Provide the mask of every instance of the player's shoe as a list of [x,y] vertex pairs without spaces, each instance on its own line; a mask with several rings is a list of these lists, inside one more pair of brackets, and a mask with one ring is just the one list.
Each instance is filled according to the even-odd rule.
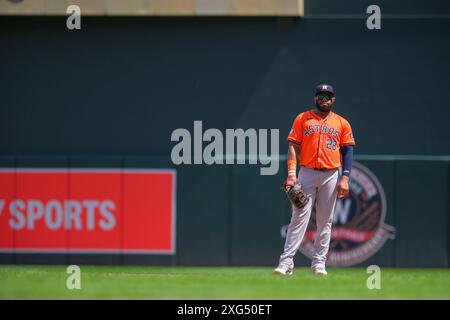
[[312,271],[314,275],[319,276],[325,276],[327,275],[327,271],[326,271],[325,267],[320,267],[316,268],[312,268]]
[[292,268],[285,267],[283,266],[279,266],[273,270],[273,274],[278,275],[286,276],[290,276],[294,273],[293,272]]

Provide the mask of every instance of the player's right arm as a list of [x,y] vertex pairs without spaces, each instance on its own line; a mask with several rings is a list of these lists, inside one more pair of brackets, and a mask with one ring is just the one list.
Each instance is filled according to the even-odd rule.
[[292,185],[296,183],[297,177],[296,173],[297,165],[297,160],[300,156],[300,148],[302,140],[303,113],[299,114],[294,121],[292,128],[289,134],[287,139],[289,143],[289,147],[287,155],[287,162],[288,176],[286,180],[286,185]]
[[287,156],[288,171],[288,175],[286,181],[286,185],[294,185],[297,179],[296,173],[297,163],[297,159],[299,158],[300,152],[300,146],[297,144],[290,142],[289,145]]

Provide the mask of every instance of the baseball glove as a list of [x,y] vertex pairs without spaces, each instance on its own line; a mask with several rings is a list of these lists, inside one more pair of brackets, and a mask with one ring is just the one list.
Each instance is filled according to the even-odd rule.
[[300,209],[304,207],[308,202],[309,199],[299,183],[296,183],[292,186],[288,186],[285,181],[282,187],[282,189],[286,195],[287,199],[297,208]]

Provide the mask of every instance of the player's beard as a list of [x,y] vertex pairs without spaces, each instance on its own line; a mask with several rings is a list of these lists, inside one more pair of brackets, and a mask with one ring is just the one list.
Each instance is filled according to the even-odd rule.
[[321,106],[318,100],[316,103],[316,105],[317,109],[322,112],[327,113],[329,113],[331,110],[333,106],[333,104],[331,104],[329,108]]

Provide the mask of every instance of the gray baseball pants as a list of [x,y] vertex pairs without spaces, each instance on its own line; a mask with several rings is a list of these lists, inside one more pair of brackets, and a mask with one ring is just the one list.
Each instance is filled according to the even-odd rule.
[[294,264],[293,259],[304,237],[310,218],[312,209],[315,204],[316,211],[316,218],[317,230],[314,243],[314,251],[311,268],[324,268],[329,247],[330,242],[333,214],[336,202],[337,194],[336,188],[339,176],[339,170],[319,171],[305,167],[301,167],[298,176],[298,180],[309,197],[309,201],[304,208],[300,209],[293,206],[292,217],[288,229],[285,242],[284,251],[280,257],[279,266],[283,266],[293,270]]

